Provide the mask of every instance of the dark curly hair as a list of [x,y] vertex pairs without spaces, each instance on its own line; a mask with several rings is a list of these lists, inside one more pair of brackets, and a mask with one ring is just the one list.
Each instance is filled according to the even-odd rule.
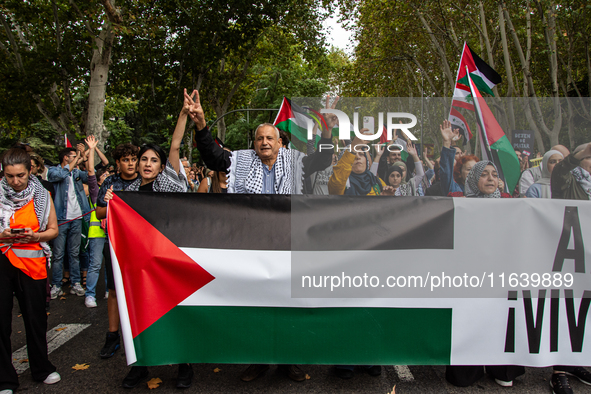
[[125,143],[117,146],[114,150],[112,156],[115,161],[117,161],[124,157],[131,156],[137,156],[137,155],[139,148],[134,145],[130,143]]

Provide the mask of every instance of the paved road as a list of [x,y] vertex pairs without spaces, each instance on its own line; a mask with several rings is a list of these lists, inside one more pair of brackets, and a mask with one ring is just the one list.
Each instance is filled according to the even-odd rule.
[[[383,394],[388,393],[396,386],[396,393],[480,393],[484,391],[494,393],[551,393],[548,382],[551,372],[551,368],[527,368],[527,374],[517,379],[513,388],[502,388],[487,376],[469,388],[456,388],[444,380],[445,366],[411,366],[407,369],[403,367],[385,366],[381,376],[373,378],[359,369],[351,380],[342,380],[334,375],[334,368],[330,366],[311,365],[302,367],[310,376],[310,380],[300,383],[293,382],[273,367],[262,377],[250,383],[244,383],[238,377],[246,366],[223,364],[195,364],[193,386],[184,392],[199,393],[377,393]],[[157,389],[150,391],[145,383],[132,390],[125,390],[119,386],[128,370],[123,349],[119,350],[113,358],[106,360],[99,359],[98,353],[104,342],[107,325],[107,315],[106,300],[100,299],[98,308],[89,309],[84,306],[84,298],[67,294],[64,300],[52,300],[48,324],[52,336],[68,331],[53,333],[55,327],[72,327],[82,330],[50,354],[50,358],[62,376],[62,381],[52,386],[34,382],[28,369],[20,374],[20,387],[17,393],[138,393],[142,392],[161,393],[180,393],[175,387],[176,367],[164,366],[150,368],[150,378],[160,378],[163,382]],[[24,328],[15,299],[12,341],[13,353],[25,345]],[[576,381],[571,383],[576,393],[591,393],[591,388]],[[77,371],[72,369],[73,365],[89,363],[89,369]],[[100,286],[98,294],[105,294]],[[218,367],[219,372],[213,372]]]

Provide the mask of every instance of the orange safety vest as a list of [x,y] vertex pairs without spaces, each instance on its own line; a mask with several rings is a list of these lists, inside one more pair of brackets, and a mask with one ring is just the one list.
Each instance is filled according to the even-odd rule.
[[[14,244],[9,249],[8,245],[0,250],[7,256],[12,265],[19,269],[32,278],[36,280],[47,278],[46,257],[42,248],[39,242],[24,244]],[[32,200],[16,212],[10,220],[10,228],[30,228],[35,232],[39,232],[40,226],[36,214],[33,200]]]

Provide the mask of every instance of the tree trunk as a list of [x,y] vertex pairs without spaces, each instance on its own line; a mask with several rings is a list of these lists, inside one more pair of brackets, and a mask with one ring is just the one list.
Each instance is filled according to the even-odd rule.
[[95,48],[93,54],[90,66],[90,82],[88,94],[88,116],[86,124],[86,135],[93,135],[97,138],[99,148],[104,150],[104,145],[109,135],[109,132],[104,125],[104,113],[107,83],[112,50],[114,39],[115,38],[110,20],[106,20],[98,37],[94,39]]

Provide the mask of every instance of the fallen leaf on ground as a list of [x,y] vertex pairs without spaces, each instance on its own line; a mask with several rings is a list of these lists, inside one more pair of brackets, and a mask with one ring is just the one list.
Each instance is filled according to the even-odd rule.
[[60,300],[66,300],[66,297],[62,296],[61,298],[60,296]]
[[212,371],[215,373],[217,373],[221,371],[221,369],[220,368],[216,368]]
[[19,331],[16,333],[20,333],[19,334],[23,331]]
[[26,363],[30,361],[27,359],[23,359],[18,362],[22,363]]
[[46,316],[47,314],[49,317],[50,313],[51,312],[46,312]]
[[16,317],[22,317],[22,314],[20,314]]
[[392,391],[387,393],[388,394],[395,394],[395,389],[396,385],[394,385]]
[[61,327],[63,328],[58,328],[54,330],[56,331],[62,331],[68,328],[66,327]]
[[306,380],[310,380],[311,379],[310,375],[306,374],[305,377]]
[[76,365],[72,367],[72,369],[77,370],[85,370],[89,368],[89,364],[85,363],[83,364],[76,364]]
[[160,383],[162,383],[162,380],[159,378],[154,378],[147,382],[147,384],[149,389],[154,389],[159,387]]

